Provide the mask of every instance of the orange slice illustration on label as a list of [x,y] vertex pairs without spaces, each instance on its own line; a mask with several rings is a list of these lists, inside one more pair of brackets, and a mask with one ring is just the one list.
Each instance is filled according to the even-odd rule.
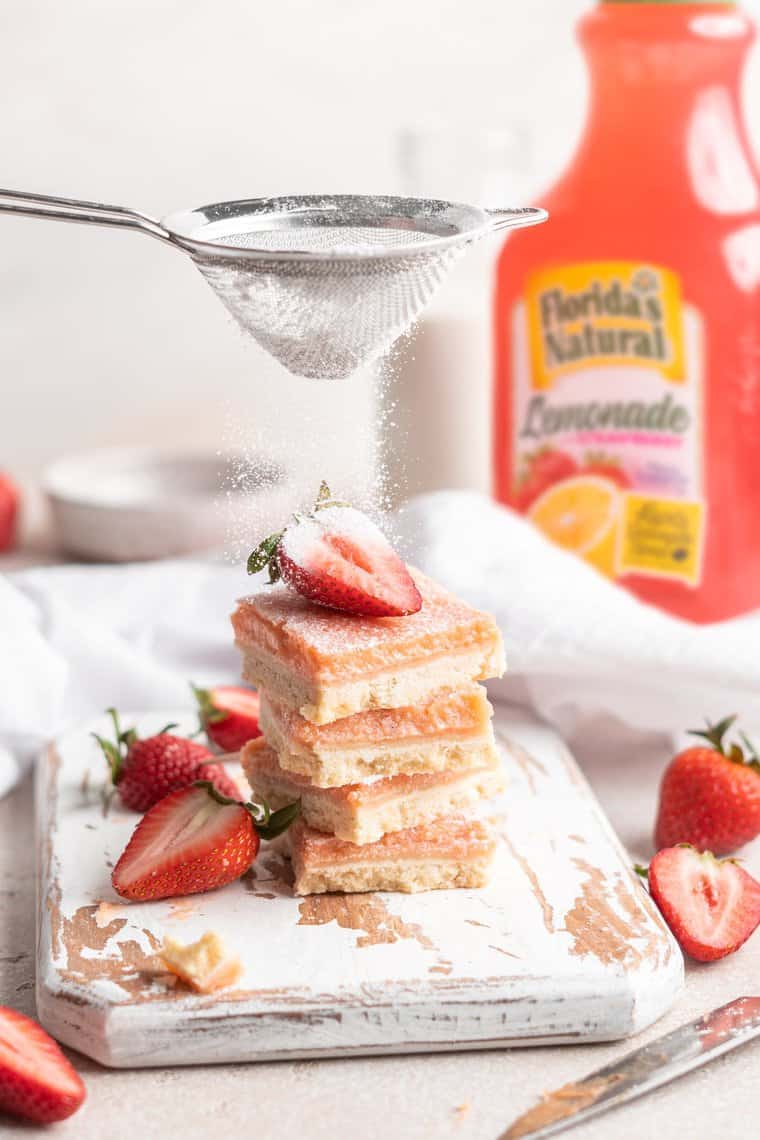
[[534,502],[527,515],[547,537],[565,549],[577,553],[606,575],[613,576],[618,522],[620,513],[620,492],[615,483],[603,477],[579,475],[562,481],[551,487]]

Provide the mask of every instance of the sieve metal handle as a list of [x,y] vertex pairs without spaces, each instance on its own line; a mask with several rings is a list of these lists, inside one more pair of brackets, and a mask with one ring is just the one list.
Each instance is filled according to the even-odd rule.
[[0,189],[0,212],[56,220],[137,230],[173,245],[171,237],[158,220],[140,212],[123,207],[93,202],[5,189]]
[[521,208],[501,209],[485,209],[484,211],[491,221],[491,225],[494,230],[498,230],[516,227],[522,227],[539,224],[547,220],[549,216],[548,212],[542,208],[532,207],[525,207]]

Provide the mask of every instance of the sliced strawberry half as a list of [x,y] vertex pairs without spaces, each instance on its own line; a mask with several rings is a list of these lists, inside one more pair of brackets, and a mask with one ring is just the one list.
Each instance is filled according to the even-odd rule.
[[0,1006],[0,1111],[15,1115],[25,1120],[46,1124],[66,1119],[80,1107],[86,1096],[84,1084],[55,1041],[33,1020],[9,1008]]
[[141,820],[112,873],[113,888],[125,898],[145,900],[192,894],[221,887],[242,875],[252,863],[258,851],[259,839],[251,816],[242,805],[218,803],[203,787],[190,786],[169,794],[152,807]]
[[422,608],[422,598],[406,566],[389,544],[382,532],[364,513],[332,499],[329,489],[323,482],[314,511],[306,516],[298,516],[285,530],[266,539],[251,555],[248,562],[249,574],[269,565],[270,581],[283,580],[300,594],[321,605],[362,616],[379,617],[411,615]]
[[202,689],[192,686],[198,705],[201,724],[209,740],[224,752],[238,752],[247,742],[260,736],[259,717],[259,696],[257,691],[239,686],[222,685],[209,689]]
[[271,815],[264,801],[240,803],[219,793],[210,781],[199,781],[195,785],[172,792],[152,807],[140,821],[112,873],[112,884],[119,895],[132,900],[149,900],[181,896],[213,890],[234,881],[248,869],[258,853],[261,838],[273,838],[287,828],[299,812],[299,803],[290,804]]
[[349,507],[328,507],[315,516],[300,520],[286,529],[278,549],[278,562],[283,579],[301,594],[322,605],[364,616],[402,616],[418,612],[422,604],[421,596],[405,565],[391,547],[378,527],[364,513]]
[[760,923],[760,883],[734,861],[717,859],[711,852],[699,852],[688,844],[663,849],[655,856],[649,867],[649,881],[651,893],[683,951],[696,960],[704,962],[713,961],[733,953],[750,937]]

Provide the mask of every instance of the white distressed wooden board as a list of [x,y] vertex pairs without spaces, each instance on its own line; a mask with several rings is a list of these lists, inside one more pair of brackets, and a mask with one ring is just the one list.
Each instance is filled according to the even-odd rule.
[[[683,963],[679,952],[562,741],[550,730],[502,711],[496,721],[510,780],[506,795],[488,807],[502,837],[492,882],[483,890],[295,898],[288,884],[286,861],[263,848],[252,874],[220,891],[185,899],[145,904],[125,904],[110,887],[110,871],[137,821],[116,799],[105,817],[98,791],[104,765],[90,731],[109,732],[104,718],[63,736],[42,758],[38,783],[39,907],[37,997],[40,1020],[56,1037],[108,1066],[131,1067],[355,1054],[425,1051],[616,1039],[637,1032],[666,1012],[682,985]],[[190,942],[207,930],[217,931],[245,964],[237,988],[212,996],[195,996],[162,975],[154,955],[165,934]],[[147,735],[171,719],[187,723],[187,714],[164,713],[127,718]]]

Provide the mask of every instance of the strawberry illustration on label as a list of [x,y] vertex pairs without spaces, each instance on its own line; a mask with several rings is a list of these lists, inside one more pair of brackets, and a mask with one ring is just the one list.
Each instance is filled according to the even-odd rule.
[[606,454],[602,452],[588,452],[580,469],[583,474],[595,475],[609,480],[615,483],[622,489],[627,489],[633,486],[631,479],[616,456]]
[[526,511],[548,488],[561,481],[574,475],[578,470],[578,464],[572,456],[563,451],[550,447],[543,447],[525,457],[523,471],[518,481],[515,500],[517,508],[522,512]]
[[684,952],[697,961],[711,962],[732,954],[748,940],[760,924],[760,883],[732,859],[717,859],[711,852],[700,852],[687,843],[659,850],[648,868],[637,868],[638,874],[647,875],[651,894],[676,939]]

